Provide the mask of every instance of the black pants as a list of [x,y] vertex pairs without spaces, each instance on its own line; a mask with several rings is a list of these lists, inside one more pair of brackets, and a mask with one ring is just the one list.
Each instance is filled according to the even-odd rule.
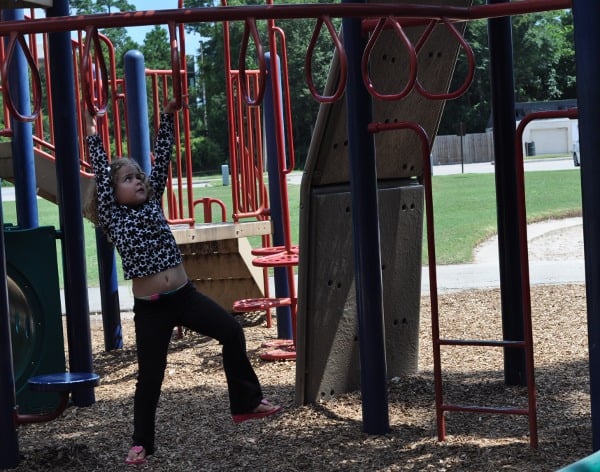
[[193,284],[189,283],[177,291],[168,295],[162,295],[158,300],[150,301],[139,299],[134,300],[135,325],[138,363],[138,374],[134,402],[134,423],[133,444],[143,446],[148,454],[154,453],[155,423],[155,415],[167,361],[167,353],[173,330],[176,326],[183,326],[203,335],[209,336],[222,344],[223,365],[227,381],[231,414],[246,413],[257,407],[262,399],[261,388],[257,377],[247,357],[245,338],[242,326],[232,315],[214,301],[196,290]]

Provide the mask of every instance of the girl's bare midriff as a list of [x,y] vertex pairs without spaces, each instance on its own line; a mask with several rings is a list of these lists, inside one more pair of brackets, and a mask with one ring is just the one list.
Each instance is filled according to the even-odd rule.
[[174,267],[150,276],[132,279],[132,289],[134,297],[147,297],[152,295],[177,289],[181,287],[187,283],[188,278],[182,263]]

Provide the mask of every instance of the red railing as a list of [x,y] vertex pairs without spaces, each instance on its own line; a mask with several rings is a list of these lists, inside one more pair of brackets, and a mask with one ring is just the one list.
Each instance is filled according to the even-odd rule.
[[[83,178],[93,178],[83,137],[83,105],[94,114],[100,116],[99,129],[110,159],[113,152],[119,157],[126,154],[123,132],[126,126],[125,94],[123,88],[124,80],[116,75],[115,50],[109,39],[98,32],[95,26],[89,25],[86,29],[77,31],[72,43],[76,109],[79,126],[79,140],[80,170]],[[33,121],[34,152],[41,158],[53,161],[55,157],[52,101],[43,97],[50,97],[52,82],[48,59],[49,55],[47,34],[29,34],[27,38],[22,33],[12,33],[7,49],[0,41],[0,59],[2,79],[0,90],[3,94],[5,106],[3,112],[5,126],[0,135],[11,137],[10,120],[11,115],[22,121]],[[146,75],[149,79],[152,108],[152,119],[156,129],[159,117],[158,112],[170,96],[174,97],[182,109],[176,119],[175,165],[169,175],[165,204],[165,212],[170,223],[195,225],[194,203],[189,125],[189,110],[181,105],[188,92],[184,37],[184,25],[169,24],[172,70],[147,70]],[[16,109],[8,92],[8,68],[16,47],[20,45],[29,64],[33,99],[32,113],[28,116]],[[43,70],[44,81],[39,76]],[[34,19],[35,9],[30,14]],[[38,49],[42,44],[42,54]],[[179,33],[181,41],[176,38]]]

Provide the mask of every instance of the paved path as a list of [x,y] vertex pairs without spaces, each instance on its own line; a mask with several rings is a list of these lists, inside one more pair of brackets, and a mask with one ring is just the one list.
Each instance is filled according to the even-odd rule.
[[[528,226],[529,262],[529,275],[531,285],[547,284],[583,283],[585,279],[581,218],[570,218],[563,220],[554,220],[534,224]],[[500,286],[499,275],[498,248],[496,238],[492,238],[476,251],[475,263],[456,265],[438,265],[436,269],[438,293],[481,288],[496,288]],[[129,285],[119,287],[120,304],[124,312],[132,311],[133,299]],[[99,288],[90,288],[89,293],[90,313],[101,313]],[[429,294],[430,288],[429,271],[426,265],[422,271],[421,291],[424,295]],[[276,292],[272,286],[271,293]]]
[[[572,218],[565,220],[556,220],[528,226],[529,264],[530,280],[531,284],[544,284],[581,283],[585,281],[581,218]],[[499,287],[499,270],[497,241],[494,237],[476,257],[476,263],[436,267],[437,284],[439,292],[479,288]],[[433,175],[445,175],[459,173],[494,173],[494,165],[490,163],[478,163],[478,164],[434,166]],[[525,171],[559,170],[575,168],[572,159],[536,159],[525,161]],[[422,279],[422,291],[429,294],[429,271],[424,267]]]
[[[438,265],[436,269],[438,293],[442,293],[479,288],[499,288],[499,266],[497,262],[485,262],[472,264],[450,265]],[[584,263],[583,258],[577,260],[555,261],[530,261],[530,283],[533,285],[577,283],[585,282]],[[119,295],[122,311],[131,311],[133,307],[133,299],[129,285],[119,287]],[[90,288],[89,293],[90,313],[101,313],[99,288]],[[423,267],[421,288],[424,295],[429,294],[429,272],[428,267]]]

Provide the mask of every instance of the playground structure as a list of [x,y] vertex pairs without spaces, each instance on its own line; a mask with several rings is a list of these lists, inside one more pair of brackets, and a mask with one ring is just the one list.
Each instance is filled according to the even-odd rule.
[[[547,1],[525,0],[517,3],[472,7],[455,3],[450,7],[434,5],[372,4],[298,6],[247,7],[230,9],[192,9],[159,13],[149,16],[133,16],[129,14],[98,15],[88,18],[69,18],[66,26],[51,19],[0,25],[0,33],[11,36],[13,43],[25,33],[82,30],[87,31],[86,47],[98,38],[94,28],[104,26],[134,26],[144,24],[169,24],[173,36],[175,21],[246,21],[246,42],[251,38],[257,45],[256,20],[282,18],[315,17],[319,28],[325,24],[335,43],[337,60],[325,95],[314,94],[323,104],[319,117],[321,123],[312,149],[315,157],[308,162],[302,185],[302,200],[307,206],[301,220],[300,249],[292,248],[287,234],[275,253],[256,255],[267,260],[253,260],[250,266],[285,267],[289,276],[289,268],[299,262],[298,337],[294,336],[298,365],[298,402],[313,401],[315,393],[330,395],[362,384],[365,431],[380,435],[388,430],[385,392],[387,376],[397,368],[411,370],[417,354],[410,345],[400,354],[395,351],[400,343],[409,343],[418,318],[418,261],[423,208],[427,217],[432,313],[435,318],[435,250],[429,166],[429,151],[444,100],[455,98],[462,91],[448,92],[447,88],[459,48],[468,56],[468,47],[452,23],[489,17],[495,43],[490,45],[492,58],[506,39],[506,16],[531,12],[571,7],[571,1]],[[528,313],[528,290],[525,213],[522,189],[522,156],[517,155],[522,146],[514,129],[514,99],[509,80],[497,84],[494,92],[495,114],[496,149],[497,185],[504,195],[499,201],[499,225],[501,258],[520,262],[501,264],[501,280],[507,337],[491,346],[505,348],[506,383],[529,385],[527,412],[503,411],[530,415],[530,437],[533,448],[537,445],[535,431],[535,394]],[[388,97],[358,84],[377,82],[378,67],[365,76],[366,64],[383,48],[400,44],[409,53],[405,89]],[[440,68],[439,83],[432,84],[435,97],[423,92],[423,76],[417,77],[417,69],[422,70],[418,55],[419,49],[428,39],[440,45],[449,34],[457,40],[441,55],[446,61]],[[357,371],[355,358],[337,357],[327,351],[331,344],[320,353],[310,337],[315,318],[314,303],[331,311],[331,329],[324,332],[355,356],[359,347],[361,370]],[[581,144],[584,151],[593,149],[595,137],[591,126],[598,120],[589,104],[598,102],[591,89],[591,63],[580,66],[588,73],[578,87],[589,100],[579,111]],[[318,224],[335,214],[332,208],[345,214],[341,221],[353,229],[353,240],[347,239],[335,247],[319,248],[316,229],[328,231]],[[598,282],[594,268],[600,266],[592,251],[586,251],[586,274],[588,290],[590,347],[597,334],[595,319],[597,291],[593,290]],[[596,204],[588,192],[594,193],[594,164],[582,170],[584,192],[584,231],[587,243],[594,240],[595,228],[586,217],[595,213]],[[337,262],[348,261],[351,246],[354,250],[354,273],[346,265],[325,280],[315,277],[316,262],[325,254]],[[348,126],[347,141],[342,138],[343,149],[333,157],[319,157],[322,143],[339,142],[327,136],[329,123],[340,125]],[[382,271],[395,273],[407,258],[412,261],[404,274],[409,280],[387,279],[391,286],[402,285],[408,298],[399,300],[389,299]],[[444,411],[457,411],[460,407],[444,404],[440,383],[441,368],[439,360],[436,364],[436,404],[438,408],[438,438],[444,440]],[[416,118],[401,106],[404,101],[424,99],[438,103],[425,116]],[[403,254],[395,253],[394,235],[385,233],[390,228],[398,234],[409,234],[414,246],[406,248]],[[399,320],[408,325],[404,333],[392,334],[399,317],[383,318],[399,304],[409,307]],[[295,298],[292,291],[287,302],[269,302],[260,296],[239,297],[255,301],[261,308],[287,305],[294,308]],[[324,285],[348,291],[354,283],[357,299],[328,296]],[[180,243],[191,243],[195,222],[181,217],[172,223],[187,225]],[[285,180],[286,162],[282,142],[276,144],[280,182]],[[329,17],[343,17],[344,46],[331,28]],[[240,96],[251,106],[257,105],[263,94],[249,96],[247,85],[240,85]],[[596,401],[594,379],[596,355],[590,348],[590,366],[593,412]],[[441,340],[433,334],[434,351],[444,343],[458,345],[469,343],[459,340]],[[266,63],[255,75],[260,92],[266,81]],[[510,73],[512,64],[499,59],[491,62],[502,72]],[[86,298],[67,285],[71,291],[70,308],[83,308],[74,300]],[[306,366],[310,375],[318,365],[326,381],[306,377]],[[411,353],[404,367],[387,361],[404,355]],[[383,112],[376,108],[377,100],[396,102]],[[394,150],[384,137],[375,144],[372,137],[375,132],[398,144]],[[74,106],[63,113],[73,112],[67,122],[76,130]],[[271,231],[259,217],[260,234],[267,236]],[[334,179],[327,180],[329,165],[341,173]],[[370,42],[363,44],[362,28],[372,32]],[[595,416],[593,416],[594,448],[598,448]],[[275,112],[275,128],[281,131],[284,125]],[[262,186],[257,187],[256,201],[263,202]],[[69,332],[78,334],[86,324],[81,322]],[[371,107],[369,92],[373,95],[373,116],[363,112]],[[240,69],[241,84],[252,74]],[[64,181],[57,185],[57,196],[66,190]],[[398,138],[399,130],[411,132],[408,138]],[[393,221],[394,225],[379,224],[384,216]],[[492,412],[485,406],[465,411]],[[521,282],[516,286],[505,282],[510,277]],[[391,121],[378,122],[378,116],[391,116]],[[64,48],[55,45],[55,54],[65,54]],[[58,197],[57,202],[67,205],[67,199]],[[588,47],[582,47],[583,54],[593,52]],[[346,108],[340,107],[344,91]],[[281,103],[274,103],[277,111],[283,110]],[[192,247],[191,253],[198,254],[202,251]],[[53,89],[52,100],[60,98]],[[408,114],[395,116],[399,109]],[[389,158],[379,159],[387,150]],[[345,326],[335,326],[341,318]],[[179,64],[173,70],[186,70]],[[375,149],[378,157],[376,169],[374,155]],[[168,200],[166,207],[170,209],[172,201]],[[353,307],[340,311],[340,306]],[[329,156],[331,148],[322,153]],[[400,153],[404,160],[396,161]]]

